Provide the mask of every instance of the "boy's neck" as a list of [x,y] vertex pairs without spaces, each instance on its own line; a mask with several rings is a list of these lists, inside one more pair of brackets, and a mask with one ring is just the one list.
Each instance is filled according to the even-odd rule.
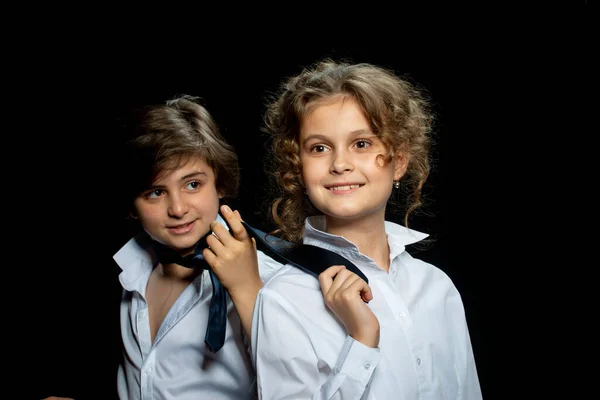
[[159,277],[166,279],[193,281],[203,270],[199,268],[189,268],[176,264],[165,264],[159,263],[156,268]]

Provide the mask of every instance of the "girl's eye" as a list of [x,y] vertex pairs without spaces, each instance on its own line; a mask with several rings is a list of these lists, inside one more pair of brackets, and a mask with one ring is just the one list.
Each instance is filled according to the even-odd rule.
[[323,145],[315,145],[311,147],[311,152],[316,152],[318,153],[327,151],[327,148]]
[[369,141],[365,140],[360,140],[355,143],[355,144],[357,148],[362,149],[369,147],[371,144]]

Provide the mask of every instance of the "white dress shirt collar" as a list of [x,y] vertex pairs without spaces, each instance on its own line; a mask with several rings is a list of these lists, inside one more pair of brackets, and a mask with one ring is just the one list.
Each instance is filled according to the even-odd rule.
[[[346,256],[350,253],[358,253],[359,251],[356,245],[342,236],[334,235],[326,232],[326,222],[324,214],[319,216],[313,216],[306,219],[303,237],[303,243],[341,252]],[[388,243],[390,247],[390,259],[393,259],[404,251],[406,246],[421,241],[430,235],[403,226],[389,221],[385,221],[385,227],[388,238]]]

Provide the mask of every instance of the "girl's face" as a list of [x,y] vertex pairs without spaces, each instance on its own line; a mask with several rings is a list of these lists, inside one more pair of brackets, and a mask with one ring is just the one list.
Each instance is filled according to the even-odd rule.
[[385,218],[385,208],[393,187],[393,181],[400,179],[407,165],[399,155],[390,163],[385,163],[386,147],[372,131],[359,105],[350,97],[336,97],[315,104],[301,124],[299,141],[302,166],[302,176],[307,193],[313,205],[330,218],[343,219]]
[[211,222],[215,221],[217,216],[220,196],[215,185],[215,176],[213,170],[206,163],[203,158],[198,156],[189,159],[184,165],[177,169],[167,171],[157,178],[149,189],[138,196],[134,201],[134,208],[144,230],[155,240],[178,251],[183,255],[191,253],[197,241],[209,231]]

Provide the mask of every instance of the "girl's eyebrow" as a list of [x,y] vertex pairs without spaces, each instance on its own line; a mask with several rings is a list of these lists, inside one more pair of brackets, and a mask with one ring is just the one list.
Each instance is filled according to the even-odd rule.
[[317,134],[311,134],[305,138],[302,144],[305,145],[307,142],[316,140],[319,141],[327,141],[327,137],[325,135]]
[[[303,145],[304,145],[309,141],[314,140],[323,141],[327,141],[328,137],[324,135],[320,134],[310,134],[310,135],[306,137],[302,144]],[[352,137],[354,137],[366,135],[373,136],[373,131],[372,133],[370,129],[360,129],[352,131],[348,134]]]

